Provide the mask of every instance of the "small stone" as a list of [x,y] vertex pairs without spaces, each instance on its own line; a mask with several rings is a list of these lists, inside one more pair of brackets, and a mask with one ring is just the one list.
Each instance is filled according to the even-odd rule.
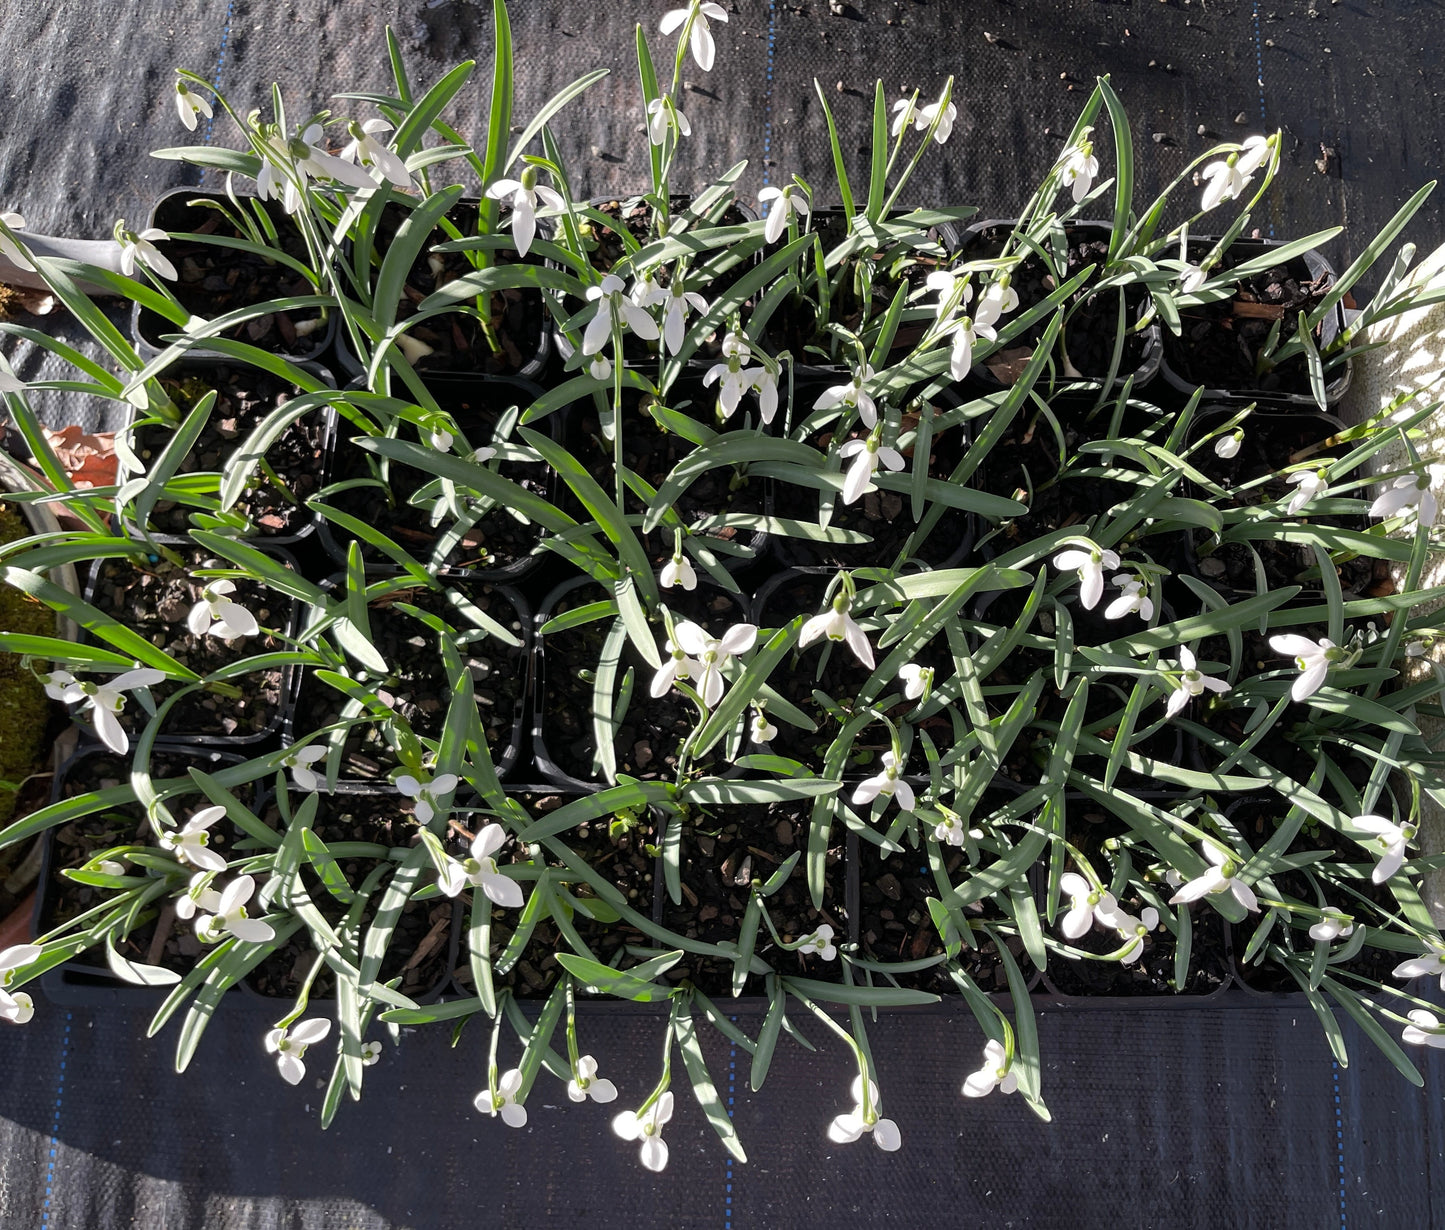
[[983,36],[988,43],[995,44],[999,41],[999,35],[988,31],[984,31]]
[[1248,118],[1245,112],[1241,111],[1234,118],[1234,124],[1243,126],[1249,123]]
[[1224,561],[1214,558],[1207,558],[1199,562],[1199,570],[1205,577],[1223,577],[1227,569]]
[[1207,125],[1201,124],[1196,128],[1197,135],[1202,136],[1206,135],[1207,131]]
[[633,747],[633,757],[635,765],[640,769],[645,768],[651,763],[654,757],[650,745],[645,741],[637,741]]
[[886,873],[877,879],[876,885],[880,892],[891,901],[901,901],[901,885],[897,877],[890,873]]
[[1269,47],[1275,47],[1274,39],[1264,39],[1264,46]]
[[1158,132],[1156,131],[1151,134],[1152,141],[1156,144],[1162,144],[1167,138],[1167,134],[1163,132]]

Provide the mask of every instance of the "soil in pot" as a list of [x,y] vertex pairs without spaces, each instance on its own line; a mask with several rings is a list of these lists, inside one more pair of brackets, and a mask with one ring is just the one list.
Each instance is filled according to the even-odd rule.
[[[262,627],[259,634],[227,641],[216,635],[193,633],[185,622],[213,578],[196,575],[199,571],[232,567],[198,550],[179,552],[183,567],[162,556],[153,562],[128,558],[99,560],[87,595],[93,605],[158,646],[201,677],[257,654],[285,651],[295,601],[257,581],[237,576],[227,597],[247,609]],[[286,672],[282,667],[251,672],[227,682],[240,690],[240,696],[223,695],[205,688],[193,691],[171,708],[161,733],[168,737],[189,735],[253,739],[279,728],[285,698]],[[119,718],[133,740],[150,719],[138,702],[128,700]],[[187,684],[168,679],[150,688],[157,705]]]
[[[424,742],[441,739],[451,695],[437,632],[401,607],[404,603],[441,619],[461,637],[480,632],[459,609],[453,607],[446,596],[453,591],[524,641],[524,619],[506,593],[495,586],[464,578],[450,578],[444,590],[416,587],[394,590],[373,601],[368,609],[372,643],[391,668],[385,678],[366,683]],[[473,680],[477,708],[494,762],[503,773],[520,735],[520,706],[526,690],[526,645],[511,646],[489,636],[456,646]],[[347,733],[339,774],[344,779],[384,779],[400,763],[381,723],[370,721],[353,726]],[[307,669],[299,684],[291,730],[299,742],[309,732],[339,720],[348,700],[342,692],[321,682]]]
[[[594,766],[596,743],[591,715],[595,693],[592,677],[615,619],[607,617],[548,635],[541,640],[542,667],[539,672],[540,729],[548,756],[558,768],[577,780],[602,782]],[[631,702],[618,727],[614,744],[618,772],[645,780],[672,780],[676,777],[680,746],[697,725],[697,708],[675,688],[656,699],[648,692],[655,670],[629,641],[623,647],[617,681],[630,669],[634,679]],[[716,638],[748,617],[738,597],[702,582],[693,592],[674,587],[663,594],[675,621],[691,620]],[[611,596],[599,585],[588,583],[565,593],[548,613],[551,618]],[[707,756],[693,762],[694,768],[705,773],[723,770],[721,741]],[[665,629],[656,625],[659,646],[665,641]]]
[[[236,451],[266,417],[298,395],[298,388],[269,373],[221,363],[196,368],[180,378],[162,378],[164,387],[184,415],[209,391],[216,390],[217,399],[206,424],[177,470],[181,476],[214,475],[217,488]],[[287,427],[269,448],[231,512],[244,517],[250,533],[260,538],[290,538],[312,524],[315,516],[304,504],[319,488],[325,436],[324,412],[319,408],[307,412]],[[216,509],[215,489],[189,503],[165,498],[158,500],[151,515],[151,527],[160,534],[183,535],[191,528],[192,515]],[[133,444],[140,460],[149,466],[169,444],[173,433],[159,424],[137,428]]]
[[[822,910],[813,906],[807,883],[806,850],[811,810],[811,802],[803,799],[764,806],[731,806],[694,814],[687,822],[682,841],[682,903],[676,904],[664,896],[663,925],[685,938],[707,943],[737,943],[753,880],[766,880],[784,861],[801,850],[805,852],[782,887],[766,900],[766,908],[781,938],[789,944],[812,935],[825,923],[833,927],[835,945],[847,940],[846,867],[842,826],[833,826],[834,845],[828,850],[826,884]],[[834,982],[842,979],[840,960],[822,961],[821,954],[792,952],[778,947],[760,919],[755,952],[778,973]],[[727,960],[685,952],[683,959],[665,975],[670,982],[691,981],[707,995],[727,997],[732,993],[733,964]],[[750,974],[743,993],[762,994],[763,977]]]
[[[251,236],[234,222],[235,206],[222,197],[180,191],[166,196],[158,204],[151,224],[171,233],[172,238],[155,242],[157,248],[176,268],[179,278],[168,284],[180,304],[193,314],[210,320],[237,309],[281,298],[317,294],[317,288],[295,268],[261,254],[206,241],[206,237],[249,240]],[[318,307],[267,314],[242,323],[221,335],[281,354],[310,355],[325,341],[325,322]],[[241,205],[252,224],[257,226],[256,209],[264,210],[282,253],[309,266],[306,243],[293,218],[286,214],[280,203],[242,197]],[[179,331],[173,323],[143,308],[138,314],[137,329],[143,341],[159,350],[164,347],[161,336]]]
[[[407,330],[408,336],[430,348],[430,352],[411,361],[419,372],[459,372],[510,375],[533,371],[541,362],[547,315],[541,292],[533,287],[493,291],[486,305],[486,323],[471,313],[450,312],[435,316]],[[514,250],[499,249],[488,252],[437,252],[424,245],[408,274],[397,310],[398,323],[410,319],[425,298],[478,268],[472,261],[485,255],[491,264],[540,263],[537,259],[520,259]],[[430,238],[438,244],[454,240],[453,227],[463,238],[477,235],[480,210],[475,202],[461,202],[446,215],[451,228],[438,226]],[[378,256],[383,257],[410,211],[393,202],[384,208],[376,237]],[[475,308],[480,306],[474,298],[467,302]]]

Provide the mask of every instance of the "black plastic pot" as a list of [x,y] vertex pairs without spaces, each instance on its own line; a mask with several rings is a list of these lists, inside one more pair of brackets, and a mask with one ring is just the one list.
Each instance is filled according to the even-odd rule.
[[[260,257],[226,246],[178,237],[156,242],[156,248],[176,266],[181,279],[169,284],[183,306],[194,314],[209,318],[264,300],[238,300],[217,306],[216,297],[229,295],[228,279],[264,263]],[[330,349],[338,327],[335,309],[322,320],[322,310],[312,307],[270,318],[258,318],[233,328],[228,336],[299,361],[316,361]],[[230,210],[234,208],[226,194],[180,187],[162,194],[153,205],[146,227],[157,227],[177,236],[218,231],[240,238],[225,216],[210,206],[190,204],[194,201],[211,201]],[[179,326],[136,303],[132,311],[132,332],[142,358],[152,358],[166,347],[161,335],[181,332]],[[278,201],[260,202],[278,235],[294,236],[292,255],[305,262],[306,252],[301,233]],[[187,267],[187,254],[204,249],[225,254],[230,266],[226,273],[213,273],[203,279],[198,276],[203,271]],[[293,284],[271,297],[318,294],[316,287],[296,272]],[[322,321],[305,336],[295,336],[295,324]],[[190,351],[191,355],[217,354],[201,344]],[[252,208],[256,197],[240,196],[243,210]]]
[[[1292,392],[1282,387],[1279,372],[1267,372],[1248,386],[1205,387],[1204,399],[1241,406],[1253,402],[1308,408],[1319,408],[1309,388],[1306,363],[1302,355],[1288,361],[1304,391]],[[1185,396],[1193,396],[1202,384],[1187,378],[1183,370],[1187,362],[1184,340],[1169,333],[1163,335],[1162,379]],[[1301,281],[1322,282],[1326,288],[1336,280],[1333,266],[1317,251],[1311,251],[1288,262],[1287,269]],[[1223,269],[1237,266],[1285,243],[1281,240],[1257,238],[1238,238],[1226,253]],[[1337,305],[1322,321],[1314,340],[1321,352],[1334,342],[1344,329],[1343,305]],[[1326,406],[1337,406],[1349,389],[1354,361],[1348,359],[1343,368],[1328,377],[1325,390]],[[1188,255],[1191,261],[1202,259],[1215,245],[1218,238],[1200,237],[1189,240]]]

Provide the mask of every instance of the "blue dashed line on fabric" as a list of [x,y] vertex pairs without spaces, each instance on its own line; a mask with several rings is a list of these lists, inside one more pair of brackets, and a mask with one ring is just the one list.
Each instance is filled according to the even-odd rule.
[[[1253,0],[1253,7],[1252,11],[1257,70],[1257,84],[1259,93],[1260,116],[1262,129],[1267,133],[1268,127],[1264,93],[1262,47],[1259,19],[1259,9],[1258,0]],[[1273,238],[1275,233],[1273,223],[1268,224],[1268,237]]]
[[55,1168],[58,1151],[58,1137],[67,1063],[69,1054],[72,1014],[67,1010],[57,1082],[55,1104],[47,1163],[45,1192],[42,1208],[40,1224],[43,1230],[51,1225],[50,1209],[55,1176]]
[[771,157],[772,111],[776,6],[776,0],[770,0],[769,7],[766,61],[765,115],[763,154],[762,180],[764,187],[770,184],[769,162]]
[[1344,1158],[1344,1145],[1339,1078],[1339,1066],[1337,1061],[1332,1060],[1332,1071],[1339,1180],[1339,1209],[1341,1230],[1346,1230],[1346,1178]]
[[[733,1158],[729,1152],[726,1159],[724,1221],[724,1230],[732,1230],[733,1222]],[[727,1113],[730,1121],[733,1119],[736,1075],[736,1059],[737,1055],[736,1044],[729,1038]],[[734,1024],[737,1018],[729,1017]]]
[[[221,38],[216,67],[212,81],[213,91],[219,91],[226,58],[230,31],[234,14],[234,0],[228,0],[225,21],[221,34]],[[211,145],[214,128],[214,116],[207,120],[203,140],[203,144]]]

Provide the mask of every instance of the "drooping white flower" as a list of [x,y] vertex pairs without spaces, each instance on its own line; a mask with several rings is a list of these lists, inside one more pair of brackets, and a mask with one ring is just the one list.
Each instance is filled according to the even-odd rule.
[[940,843],[952,846],[963,846],[970,836],[976,840],[982,837],[982,830],[969,830],[961,816],[945,807],[939,806],[941,817],[933,830],[934,839]]
[[1117,930],[1127,944],[1119,960],[1126,965],[1136,963],[1142,955],[1146,936],[1159,925],[1159,912],[1152,907],[1145,907],[1138,918],[1129,914],[1111,893],[1104,893],[1095,908],[1095,916],[1102,925]]
[[[92,712],[97,736],[113,751],[123,756],[129,748],[128,737],[117,716],[124,706],[126,699],[124,692],[134,689],[149,687],[164,680],[165,672],[151,668],[139,668],[116,676],[106,684],[71,679],[62,689],[58,698],[68,704],[81,703]],[[62,672],[55,672],[49,677],[55,681]]]
[[1400,477],[1375,500],[1368,511],[1371,516],[1386,520],[1412,509],[1421,527],[1432,528],[1438,515],[1439,507],[1438,500],[1431,488],[1445,482],[1445,464],[1431,464],[1426,467],[1427,475],[1407,475]]
[[770,743],[779,733],[778,729],[767,717],[764,708],[758,707],[754,711],[750,724],[750,738],[753,743],[763,745]]
[[1200,876],[1185,883],[1170,899],[1170,904],[1188,903],[1206,896],[1230,892],[1246,910],[1257,912],[1259,908],[1256,896],[1252,889],[1237,878],[1238,865],[1230,852],[1212,841],[1204,841],[1203,851],[1211,866]]
[[1147,622],[1152,616],[1155,607],[1145,585],[1145,578],[1136,574],[1119,574],[1113,577],[1113,583],[1121,588],[1121,594],[1104,609],[1105,618],[1112,620],[1119,619],[1129,614],[1137,614]]
[[1274,139],[1256,135],[1247,139],[1238,152],[1230,154],[1226,159],[1209,164],[1202,173],[1202,179],[1208,182],[1202,197],[1201,209],[1206,213],[1225,201],[1237,198],[1247,188],[1252,177],[1270,157]]
[[567,1093],[570,1100],[576,1103],[584,1102],[589,1098],[600,1104],[610,1103],[617,1098],[618,1092],[613,1082],[604,1078],[597,1078],[597,1061],[590,1055],[579,1056],[574,1073],[567,1086]]
[[[0,256],[21,270],[34,272],[34,267],[28,257],[14,240],[7,235],[0,233]],[[12,231],[24,230],[26,224],[23,216],[17,212],[0,211],[0,223]]]
[[294,747],[282,758],[281,766],[290,770],[294,784],[300,789],[311,792],[319,790],[324,783],[325,778],[312,769],[311,765],[326,758],[328,751],[325,745],[313,744],[300,747]]
[[860,663],[872,670],[875,665],[873,651],[865,633],[850,614],[851,600],[843,593],[839,593],[833,600],[829,610],[811,618],[802,626],[798,647],[803,650],[824,635],[831,641],[846,643]]
[[680,680],[686,680],[691,678],[697,665],[688,655],[671,637],[665,641],[665,654],[662,666],[656,671],[650,684],[649,693],[655,699],[662,697]]
[[624,331],[630,329],[643,340],[656,340],[659,335],[658,328],[650,314],[625,296],[626,286],[622,279],[610,273],[597,285],[587,288],[587,297],[598,302],[597,313],[584,332],[582,350],[583,356],[597,354],[612,339],[614,327]]
[[224,871],[227,864],[223,857],[210,848],[210,828],[227,813],[224,806],[216,805],[201,810],[193,814],[181,829],[164,831],[159,838],[159,845],[172,853],[179,860],[202,870],[215,872]]
[[1316,941],[1329,942],[1350,936],[1354,930],[1354,923],[1350,917],[1336,910],[1327,910],[1324,916],[1309,928],[1309,936]]
[[368,1041],[361,1044],[360,1051],[360,1059],[363,1066],[373,1066],[380,1060],[383,1050],[383,1043],[376,1041]]
[[778,388],[778,371],[765,364],[748,370],[751,375],[751,385],[758,395],[761,421],[765,424],[770,424],[775,416],[779,403]]
[[670,96],[665,95],[652,100],[647,106],[649,139],[653,145],[663,145],[670,130],[679,138],[691,135],[690,123],[685,115]]
[[1286,482],[1296,485],[1296,491],[1292,494],[1287,506],[1287,511],[1291,514],[1297,514],[1329,485],[1323,473],[1315,470],[1302,470],[1290,475]]
[[211,104],[203,97],[191,90],[185,81],[179,79],[175,85],[175,104],[179,119],[188,130],[195,131],[198,124],[198,117],[203,114],[208,120],[214,117]]
[[184,921],[217,913],[221,905],[221,893],[210,886],[214,880],[215,872],[200,870],[191,876],[186,891],[175,899],[173,906],[176,917]]
[[677,553],[662,568],[658,582],[662,588],[670,588],[680,585],[685,591],[694,591],[697,586],[697,576],[692,564],[685,554]]
[[845,459],[851,456],[854,460],[846,473],[842,490],[842,497],[845,504],[852,504],[866,492],[873,488],[873,479],[880,462],[888,469],[896,472],[904,469],[905,461],[901,453],[890,447],[881,445],[873,435],[863,439],[846,440],[839,448],[839,456]]
[[860,418],[867,427],[872,428],[877,422],[876,406],[871,396],[864,391],[864,386],[875,374],[870,365],[864,364],[848,383],[829,387],[814,401],[813,410],[825,410],[845,406],[856,410]]
[[9,947],[0,952],[0,1020],[21,1026],[33,1018],[34,1006],[32,997],[26,992],[11,989],[14,985],[17,971],[37,961],[44,952],[40,946],[32,944],[23,944]]
[[868,805],[881,795],[886,799],[896,799],[901,810],[912,811],[915,805],[914,791],[909,783],[900,776],[902,766],[899,759],[891,749],[882,755],[883,768],[878,774],[866,779],[858,785],[852,796],[852,802],[856,805]]
[[1092,929],[1095,918],[1095,908],[1102,896],[1086,878],[1074,872],[1065,872],[1059,880],[1061,891],[1070,898],[1070,907],[1061,920],[1061,932],[1067,938],[1073,940],[1079,939]]
[[173,281],[178,280],[178,273],[170,260],[155,247],[155,241],[165,241],[170,238],[165,231],[155,227],[136,232],[127,229],[123,218],[115,224],[115,239],[120,249],[119,264],[121,272],[128,277],[134,276],[137,262],[152,270],[159,277]]
[[492,823],[485,826],[472,840],[469,858],[459,861],[448,857],[447,866],[438,874],[438,888],[447,897],[456,897],[467,884],[480,889],[494,904],[508,908],[519,908],[525,903],[521,885],[501,872],[494,856],[506,841],[507,834],[500,824]]
[[1188,259],[1188,228],[1185,224],[1180,231],[1179,261],[1181,265],[1180,294],[1191,294],[1201,288],[1208,279],[1208,271],[1200,266],[1190,263]]
[[266,1035],[265,1044],[267,1051],[276,1055],[278,1068],[282,1078],[292,1085],[298,1084],[305,1075],[304,1056],[309,1046],[321,1041],[330,1033],[331,1021],[324,1018],[310,1018],[288,1028],[273,1029]]
[[993,326],[1003,315],[1015,311],[1019,307],[1020,301],[1017,291],[1012,287],[1010,273],[1004,272],[986,286],[980,298],[975,317],[978,326]]
[[1413,839],[1417,830],[1415,824],[1400,824],[1378,815],[1363,815],[1353,818],[1352,822],[1357,828],[1376,835],[1373,841],[1366,843],[1379,860],[1372,872],[1372,883],[1382,884],[1397,873],[1405,860],[1407,843]]
[[244,942],[263,943],[275,938],[275,931],[267,922],[247,916],[246,904],[255,892],[255,879],[249,875],[240,875],[217,898],[214,911],[196,922],[196,935],[204,942],[216,942],[228,934]]
[[823,923],[811,934],[803,938],[796,950],[801,954],[818,956],[824,963],[836,959],[837,949],[834,940],[834,929],[831,924]]
[[671,10],[665,13],[660,23],[660,31],[666,36],[683,27],[689,15],[697,11],[689,36],[689,46],[694,59],[703,72],[711,72],[715,57],[715,42],[708,26],[709,19],[728,23],[728,14],[719,4],[709,0],[699,3],[695,1],[687,7]]
[[718,395],[724,417],[730,417],[736,409],[742,396],[751,385],[751,375],[745,368],[751,356],[751,351],[745,340],[737,334],[730,331],[725,336],[721,349],[722,360],[710,367],[703,377],[704,386],[709,386],[721,380]]
[[489,1088],[479,1092],[473,1101],[476,1111],[490,1114],[494,1118],[499,1115],[507,1126],[518,1128],[524,1127],[529,1117],[525,1106],[516,1100],[522,1085],[522,1076],[520,1069],[514,1068],[504,1073],[499,1077],[495,1091]]
[[1082,130],[1077,141],[1065,149],[1058,164],[1062,183],[1070,186],[1074,203],[1081,203],[1090,191],[1094,180],[1099,172],[1099,163],[1093,152],[1093,145],[1090,139],[1092,127],[1086,126]]
[[1439,977],[1441,990],[1445,992],[1445,950],[1433,947],[1431,951],[1419,957],[1408,959],[1395,967],[1392,971],[1392,976],[1406,980],[1412,980],[1418,977]]
[[686,290],[682,277],[674,277],[664,293],[664,320],[662,332],[664,347],[668,353],[676,354],[682,349],[685,339],[686,316],[689,308],[705,314],[708,308],[707,300],[699,293]]
[[1407,1014],[1410,1022],[1402,1031],[1402,1040],[1408,1044],[1428,1046],[1434,1048],[1445,1048],[1445,1028],[1434,1014],[1424,1009],[1414,1009]]
[[1055,567],[1061,570],[1076,570],[1080,583],[1080,603],[1086,609],[1093,609],[1103,594],[1105,569],[1114,569],[1120,567],[1120,557],[1116,552],[1090,543],[1088,547],[1078,547],[1070,548],[1057,554],[1052,561]]
[[835,1143],[851,1143],[866,1133],[870,1133],[881,1150],[892,1152],[901,1148],[901,1134],[894,1120],[879,1117],[880,1098],[876,1084],[870,1080],[868,1088],[871,1116],[865,1118],[862,1075],[854,1078],[850,1093],[855,1104],[854,1110],[835,1117],[830,1123],[827,1134],[829,1140]]
[[1244,177],[1251,177],[1269,160],[1274,144],[1274,139],[1257,134],[1249,137],[1242,143],[1237,169]]
[[1228,433],[1217,438],[1214,445],[1214,453],[1221,459],[1231,459],[1237,456],[1241,449],[1244,432],[1237,428],[1235,431]]
[[[898,100],[893,106],[894,118],[890,134],[896,138],[911,120],[917,131],[926,131],[933,123],[940,111],[941,100],[918,107],[911,97]],[[957,115],[957,108],[951,101],[943,112],[933,136],[935,141],[941,145],[947,142]]]
[[343,160],[359,164],[373,175],[376,182],[386,181],[403,190],[410,191],[415,185],[403,159],[387,144],[382,135],[392,130],[392,125],[381,118],[372,118],[361,122],[351,121],[348,125],[348,133],[351,139],[342,149],[339,156]]
[[939,299],[935,309],[936,318],[942,320],[956,308],[967,305],[973,297],[973,288],[968,276],[961,277],[949,271],[937,270],[928,275],[925,282],[926,287],[938,293]]
[[203,587],[201,600],[193,606],[186,621],[188,629],[196,636],[213,635],[227,642],[258,634],[259,625],[254,615],[243,606],[226,595],[236,592],[234,582],[228,579],[217,579]]
[[38,675],[37,679],[42,685],[46,695],[53,700],[65,701],[67,690],[78,682],[73,674],[62,669],[58,669],[47,674]]
[[394,784],[401,793],[416,800],[414,811],[415,818],[421,825],[429,825],[438,812],[438,799],[456,788],[459,780],[456,774],[445,773],[428,782],[422,782],[412,774],[404,774],[397,777]]
[[964,316],[954,330],[950,356],[950,376],[956,381],[962,381],[971,369],[973,362],[973,353],[980,337],[995,342],[997,335],[991,324],[982,320]]
[[664,1091],[642,1114],[629,1110],[614,1117],[611,1127],[615,1134],[627,1141],[641,1141],[641,1162],[649,1171],[660,1172],[665,1169],[668,1159],[668,1148],[661,1135],[662,1128],[670,1121],[674,1108],[674,1097],[671,1091]]
[[716,707],[724,692],[723,670],[732,657],[750,651],[756,642],[757,627],[746,622],[732,626],[719,638],[714,638],[702,627],[690,621],[681,621],[675,625],[673,639],[678,647],[692,659],[691,675],[697,686],[704,704],[710,709]]
[[1341,659],[1344,653],[1329,638],[1321,638],[1316,642],[1298,634],[1286,634],[1270,637],[1269,644],[1276,652],[1294,658],[1301,673],[1291,686],[1291,698],[1297,702],[1303,702],[1316,692],[1323,684],[1331,664]]
[[1182,670],[1177,676],[1170,679],[1175,688],[1167,703],[1167,716],[1172,718],[1182,711],[1191,698],[1200,695],[1207,690],[1218,693],[1228,692],[1231,686],[1223,680],[1204,675],[1197,667],[1195,656],[1188,646],[1179,649],[1179,659]]
[[544,207],[560,212],[566,208],[563,198],[553,189],[537,182],[536,167],[529,166],[523,171],[520,181],[507,178],[496,181],[487,188],[487,196],[493,199],[510,203],[512,233],[519,255],[526,256],[535,237],[537,205],[539,198]]
[[766,186],[759,191],[757,197],[760,207],[766,206],[765,241],[769,244],[777,242],[786,228],[789,213],[806,217],[810,212],[810,206],[802,190],[792,183],[782,187]]
[[995,1039],[990,1039],[985,1045],[983,1067],[967,1076],[961,1091],[966,1096],[976,1098],[985,1096],[997,1088],[1006,1095],[1015,1092],[1018,1085],[1017,1077],[1006,1064],[1006,1051],[1002,1043]]
[[911,700],[920,700],[931,690],[935,673],[934,668],[906,662],[899,670],[898,677],[905,682],[905,698]]
[[275,126],[257,128],[256,138],[262,163],[257,175],[258,196],[280,200],[286,213],[296,213],[302,204],[301,187],[311,178],[329,179],[358,190],[370,191],[376,187],[376,182],[365,168],[351,161],[328,153],[315,144],[323,139],[324,131],[320,124],[313,123],[295,137],[287,138]]

